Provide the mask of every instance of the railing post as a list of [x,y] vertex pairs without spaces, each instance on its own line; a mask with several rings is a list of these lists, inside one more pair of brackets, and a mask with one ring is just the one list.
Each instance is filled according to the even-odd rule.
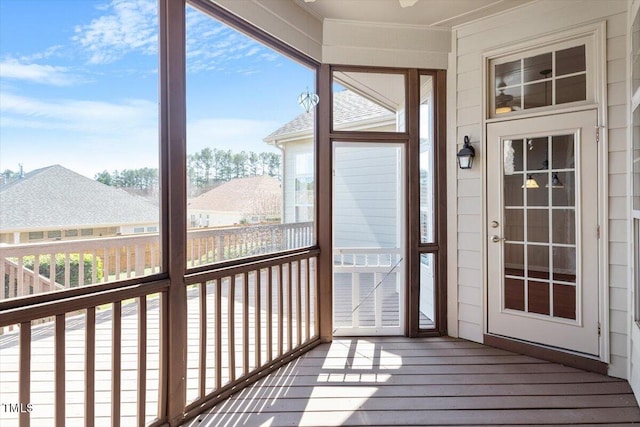
[[187,308],[185,280],[187,239],[185,231],[187,226],[186,197],[186,62],[185,0],[159,0],[160,90],[160,139],[161,219],[162,231],[166,237],[163,240],[163,264],[170,278],[170,285],[167,294],[167,316],[161,320],[168,333],[167,343],[161,350],[161,364],[165,373],[161,387],[166,387],[166,411],[164,415],[169,425],[177,426],[182,423],[186,404]]

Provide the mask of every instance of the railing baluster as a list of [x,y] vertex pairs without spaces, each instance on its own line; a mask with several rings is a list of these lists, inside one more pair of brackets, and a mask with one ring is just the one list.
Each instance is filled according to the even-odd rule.
[[66,289],[70,288],[71,281],[70,260],[70,253],[65,253],[65,264],[64,285]]
[[85,418],[85,427],[95,427],[95,349],[96,343],[95,339],[96,335],[96,310],[94,306],[86,309],[85,350],[85,370],[84,374],[85,390],[85,406],[84,410]]
[[[25,405],[31,402],[30,394],[31,376],[31,321],[20,323],[20,343],[19,352],[20,356],[19,365],[19,400],[21,407],[19,418],[19,423],[20,427],[30,427],[30,412],[22,410],[22,405]],[[4,288],[4,280],[2,284]]]
[[222,385],[222,311],[222,279],[215,280],[215,314],[216,318],[215,325],[215,379],[216,389],[220,389]]
[[78,286],[80,286],[84,285],[84,271],[85,267],[84,262],[84,254],[83,252],[79,252],[78,257],[79,255],[78,268]]
[[287,300],[287,326],[288,350],[292,350],[293,346],[292,342],[293,338],[293,329],[292,325],[293,319],[293,302],[292,289],[293,291],[292,264],[287,262],[287,287],[288,291]]
[[92,250],[91,254],[92,258],[91,262],[92,268],[91,275],[92,273],[92,283],[97,283],[97,252],[96,250]]
[[55,360],[54,364],[55,380],[55,423],[56,427],[65,427],[65,404],[66,392],[65,375],[66,371],[65,354],[65,314],[60,314],[55,316]]
[[138,372],[137,383],[137,409],[136,413],[137,419],[137,427],[145,427],[146,409],[146,395],[147,361],[147,296],[140,296],[137,301],[138,305],[138,359],[137,368]]
[[[35,277],[33,293],[35,294],[43,292],[43,288],[42,283],[40,279],[39,268],[40,270],[39,254],[35,254],[34,259],[34,275]],[[4,275],[0,275],[0,277],[4,277]]]
[[122,310],[120,301],[113,302],[112,321],[112,363],[111,372],[112,376],[111,405],[111,423],[112,427],[120,427],[121,401],[121,324],[122,320],[121,315]]
[[139,244],[137,244],[134,249],[135,263],[135,277],[140,277],[144,275],[145,265],[145,251],[141,250],[144,248]]
[[131,259],[132,255],[131,247],[127,245],[125,250],[126,260],[126,277],[128,278],[132,277],[131,274],[133,270]]
[[17,279],[17,296],[23,296],[28,295],[25,288],[24,277],[25,272],[24,271],[24,260],[22,256],[18,258],[18,267],[17,272],[18,270]]
[[272,312],[272,303],[273,305],[272,296],[273,289],[272,285],[273,269],[270,265],[267,269],[267,284],[266,295],[267,299],[266,304],[267,308],[266,321],[266,332],[267,354],[267,360],[269,363],[272,359],[273,349],[273,338],[272,329],[273,325]]
[[311,319],[310,315],[311,303],[310,305],[311,298],[310,291],[311,293],[310,282],[310,258],[306,258],[305,267],[305,297],[306,295],[305,302],[305,337],[307,341],[311,338],[310,329],[310,323]]
[[167,411],[167,401],[168,391],[166,385],[168,382],[168,368],[169,370],[168,354],[169,350],[168,345],[168,330],[169,326],[168,321],[168,292],[163,292],[158,296],[160,297],[159,318],[159,360],[158,399],[157,417],[162,417]]
[[284,289],[283,278],[283,267],[281,263],[278,266],[278,344],[278,351],[277,356],[281,356],[283,353],[283,343],[284,333],[283,329],[284,317],[283,310],[284,306],[283,293]]
[[235,368],[235,306],[234,308],[235,300],[235,294],[236,276],[232,275],[229,279],[228,304],[228,346],[229,368],[229,375],[230,381],[234,381],[236,377]]
[[301,260],[296,261],[297,271],[297,277],[296,308],[296,317],[297,345],[300,345],[302,342],[302,294],[301,296],[302,291],[301,276],[302,278],[301,269]]
[[122,249],[123,248],[119,247],[115,249],[115,280],[119,280],[121,275],[121,253]]
[[105,282],[109,281],[110,263],[110,254],[111,250],[108,248],[104,248],[103,251],[103,282]]
[[206,301],[207,297],[206,288],[206,283],[199,283],[199,313],[200,317],[199,332],[200,334],[199,341],[199,397],[202,398],[205,396],[206,372],[206,358],[207,336],[207,306]]
[[[6,269],[5,264],[6,260],[4,254],[0,255],[0,299],[4,300],[8,297],[6,293],[5,286],[5,279]],[[1,327],[0,329],[0,333],[2,331]],[[11,287],[11,283],[10,281],[10,285]]]
[[262,349],[261,340],[261,306],[262,308],[261,299],[262,301],[261,292],[261,287],[262,283],[261,276],[261,269],[255,270],[255,297],[254,301],[255,307],[254,311],[255,319],[255,339],[254,348],[256,349],[255,358],[255,366],[260,368],[261,364],[261,353]]
[[360,296],[360,272],[353,272],[352,275],[352,327],[356,328],[359,327],[360,315],[360,311],[358,307]]
[[249,373],[249,304],[249,293],[248,272],[243,273],[243,321],[242,325],[243,335],[243,372],[245,376]]

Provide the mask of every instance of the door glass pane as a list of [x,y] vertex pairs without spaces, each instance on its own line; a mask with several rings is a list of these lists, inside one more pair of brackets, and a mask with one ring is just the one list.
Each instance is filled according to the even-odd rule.
[[552,68],[552,56],[550,52],[544,54],[526,58],[524,59],[523,78],[524,83],[543,79],[551,76]]
[[527,240],[530,242],[541,242],[545,243],[549,241],[549,213],[548,209],[529,209],[527,212]]
[[498,88],[505,86],[519,85],[521,82],[521,61],[519,60],[514,61],[496,65],[495,68],[495,87]]
[[504,236],[507,241],[524,241],[524,209],[505,209],[504,216]]
[[[504,308],[543,315],[575,319],[576,295],[575,289],[576,277],[576,220],[574,176],[575,158],[574,135],[561,135],[549,137],[528,138],[523,140],[503,141],[504,167],[503,184],[504,188],[503,235],[506,240],[504,244]],[[523,159],[526,167],[522,172],[514,171],[521,163],[516,159]]]
[[333,263],[334,315],[336,334],[357,332],[377,334],[396,334],[403,330],[404,310],[404,273],[403,214],[404,200],[403,193],[399,190],[403,181],[402,147],[394,144],[357,144],[337,143],[334,152],[333,223],[334,234]]
[[575,206],[575,180],[574,175],[576,174],[572,171],[570,172],[554,172],[552,175],[552,206]]
[[528,304],[528,312],[549,315],[550,313],[550,299],[549,283],[529,280],[527,284],[527,292],[528,296],[527,300]]
[[575,227],[575,209],[554,209],[552,212],[552,239],[553,243],[570,244],[575,244],[575,236],[576,232]]
[[433,123],[433,78],[430,76],[420,76],[420,95],[421,99],[420,110],[420,155],[419,159],[420,177],[420,233],[421,243],[429,243],[434,242],[434,207],[435,159]]
[[524,244],[517,244],[505,243],[504,248],[504,253],[505,275],[524,277],[524,270],[525,266],[524,261]]
[[556,81],[556,103],[559,104],[585,100],[586,98],[586,74],[558,79]]
[[575,167],[574,148],[574,140],[573,135],[563,135],[559,136],[554,136],[552,139],[551,164],[553,169],[571,169]]
[[584,71],[586,70],[585,51],[585,44],[567,49],[560,50],[556,52],[556,75],[559,76]]
[[509,113],[523,109],[532,109],[584,100],[593,96],[588,89],[587,85],[586,52],[586,43],[577,46],[548,52],[533,56],[522,55],[522,59],[514,60],[500,64],[492,63],[494,74],[493,85],[492,89],[494,93],[494,116]]
[[435,298],[435,258],[434,254],[420,254],[420,292],[419,315],[419,328],[422,329],[435,328],[435,308],[434,304]]
[[366,72],[334,71],[332,75],[333,79],[333,87],[332,122],[333,130],[383,132],[406,132],[405,74],[401,74]]
[[524,93],[524,109],[536,108],[551,105],[552,103],[552,85],[551,81],[547,81],[543,82],[525,85],[523,89]]
[[527,271],[528,277],[532,278],[549,279],[549,247],[545,245],[542,246],[527,244]]

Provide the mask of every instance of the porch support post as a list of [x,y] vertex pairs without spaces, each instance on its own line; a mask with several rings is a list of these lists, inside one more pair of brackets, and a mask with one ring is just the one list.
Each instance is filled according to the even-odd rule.
[[316,140],[317,152],[317,242],[320,249],[318,260],[318,299],[319,321],[319,332],[321,340],[326,342],[332,340],[332,331],[333,327],[332,316],[332,185],[332,150],[329,135],[331,115],[331,70],[329,64],[321,64],[317,75],[318,81],[318,90],[320,101],[317,106],[317,136]]
[[160,386],[166,388],[165,396],[166,420],[172,427],[181,424],[186,403],[186,368],[187,344],[186,289],[184,279],[186,267],[186,95],[185,0],[159,0],[160,32],[160,80],[161,150],[160,154],[162,203],[161,207],[163,238],[162,258],[164,267],[170,278],[170,285],[167,296],[166,315],[162,320],[167,338],[161,347],[161,369],[163,373]]

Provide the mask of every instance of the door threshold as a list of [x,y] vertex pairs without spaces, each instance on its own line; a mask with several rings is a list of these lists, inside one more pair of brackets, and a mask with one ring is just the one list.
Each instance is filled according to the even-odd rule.
[[546,347],[530,343],[491,334],[484,334],[484,344],[493,347],[532,357],[557,363],[591,372],[607,375],[608,371],[608,364],[593,358]]

